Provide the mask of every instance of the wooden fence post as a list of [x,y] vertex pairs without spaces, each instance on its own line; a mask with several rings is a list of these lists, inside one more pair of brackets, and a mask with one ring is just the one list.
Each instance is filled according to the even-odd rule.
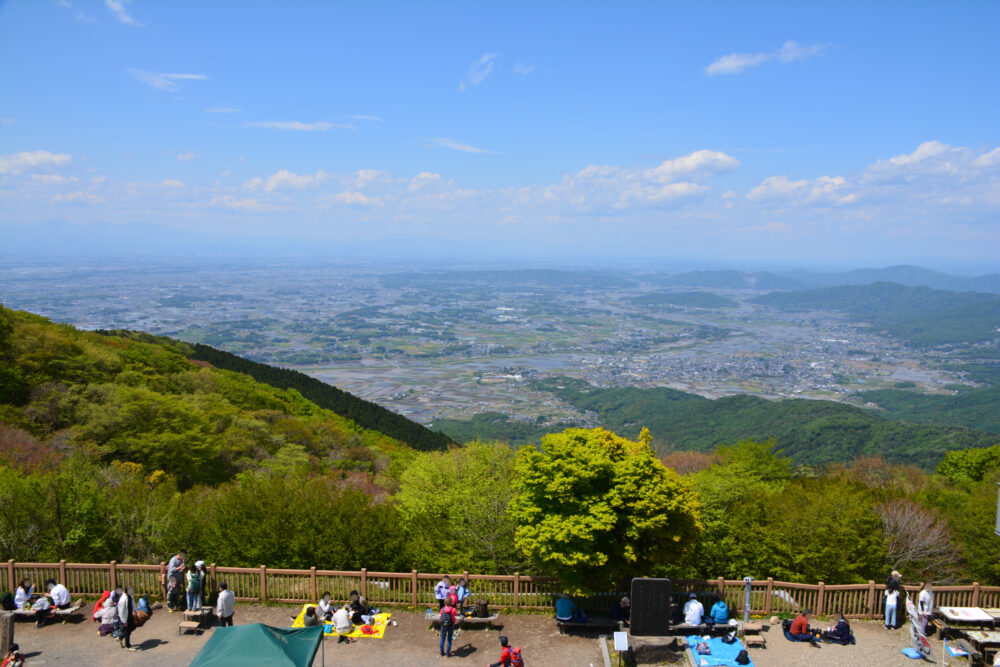
[[368,598],[367,583],[367,568],[361,568],[361,595],[367,599]]
[[7,578],[8,590],[12,592],[16,590],[17,586],[15,575],[15,563],[14,559],[9,559],[7,563]]
[[720,597],[724,597],[724,578],[720,576],[717,579],[717,591]]
[[117,562],[113,559],[110,563],[109,575],[110,581],[110,586],[109,590],[114,591],[118,584],[117,577]]
[[772,611],[773,585],[774,581],[772,577],[768,577],[763,611],[765,616],[770,616]]
[[260,598],[262,604],[266,604],[267,597],[266,582],[266,566],[261,564],[260,569]]
[[411,571],[411,593],[412,605],[416,608],[418,601],[418,571],[415,569]]
[[65,559],[60,559],[59,564],[59,583],[65,586],[66,584],[66,563]]
[[876,618],[875,599],[875,583],[873,580],[869,580],[868,585],[869,583],[867,606],[867,616],[869,619]]
[[[159,564],[159,581],[162,595],[162,599],[165,603],[168,601],[167,586],[167,576],[166,563],[162,561]],[[214,575],[214,563],[213,566],[213,577]]]
[[317,600],[319,596],[317,592],[317,581],[316,568],[314,565],[310,570],[310,578],[311,600]]
[[516,610],[520,607],[520,577],[519,572],[515,571],[513,578],[513,605]]
[[821,580],[818,585],[817,608],[816,612],[815,612],[817,616],[824,614],[825,600],[825,583]]
[[972,598],[971,607],[978,607],[980,603],[980,584],[977,582],[973,582],[972,587]]

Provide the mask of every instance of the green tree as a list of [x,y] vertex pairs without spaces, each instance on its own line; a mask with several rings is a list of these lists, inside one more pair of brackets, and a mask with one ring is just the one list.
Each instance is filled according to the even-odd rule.
[[406,524],[417,559],[413,567],[442,571],[514,572],[522,564],[514,543],[514,523],[506,508],[514,494],[513,486],[515,453],[507,446],[497,443],[474,442],[448,451],[419,454],[403,474],[397,496],[400,512]]
[[648,574],[657,566],[675,560],[698,536],[701,529],[697,499],[687,483],[655,457],[647,441],[630,441],[603,429],[570,429],[543,437],[540,451],[529,447],[520,449],[516,465],[515,496],[508,509],[516,524],[515,544],[543,572],[556,574],[566,586],[580,590],[594,590],[617,586],[630,577]]

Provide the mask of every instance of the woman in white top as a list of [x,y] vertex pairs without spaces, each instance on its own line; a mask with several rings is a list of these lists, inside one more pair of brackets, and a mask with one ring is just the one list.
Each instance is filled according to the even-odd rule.
[[919,595],[918,602],[918,607],[921,623],[922,632],[926,634],[927,623],[934,612],[933,592],[929,582],[924,585]]
[[318,611],[320,616],[327,621],[330,621],[335,611],[335,606],[332,600],[331,593],[327,591],[322,596],[318,603]]

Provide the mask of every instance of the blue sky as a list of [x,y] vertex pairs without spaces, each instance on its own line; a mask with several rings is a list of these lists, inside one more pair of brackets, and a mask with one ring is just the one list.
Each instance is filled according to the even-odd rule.
[[0,218],[5,228],[59,220],[77,224],[154,223],[201,235],[276,237],[308,244],[416,236],[483,248],[510,247],[667,256],[809,258],[993,260],[1000,257],[1000,89],[1000,3],[392,3],[9,0],[0,4]]

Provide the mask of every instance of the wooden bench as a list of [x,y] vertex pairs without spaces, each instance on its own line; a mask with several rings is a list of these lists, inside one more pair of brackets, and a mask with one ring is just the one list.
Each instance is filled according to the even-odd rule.
[[210,610],[206,608],[200,608],[202,609],[186,610],[183,613],[185,621],[192,621],[196,622],[200,625],[208,620],[210,614]]
[[196,621],[181,621],[178,625],[178,635],[181,635],[189,630],[193,630],[197,635],[201,630],[200,623]]
[[[49,617],[52,618],[62,618],[62,623],[66,623],[68,618],[80,610],[80,606],[73,606],[66,609],[61,609],[53,607],[50,608],[51,613]],[[36,610],[19,608],[14,610],[13,613],[17,615],[30,618],[34,618],[36,615]]]
[[746,648],[761,648],[766,649],[766,638],[762,635],[754,635],[750,636],[745,636],[742,640]]
[[[472,627],[487,626],[494,624],[498,621],[500,615],[495,613],[487,617],[459,616],[456,619],[456,625]],[[425,615],[426,619],[430,621],[432,625],[440,625],[440,613]]]
[[593,618],[584,623],[556,619],[556,623],[560,634],[565,634],[567,630],[602,631],[616,631],[620,629],[621,624],[617,621],[606,618]]

